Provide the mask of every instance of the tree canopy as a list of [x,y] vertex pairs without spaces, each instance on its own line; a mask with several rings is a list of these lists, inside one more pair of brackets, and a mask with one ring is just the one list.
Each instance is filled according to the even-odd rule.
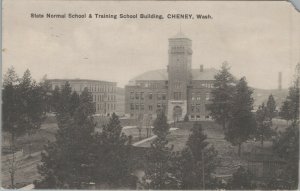
[[213,88],[211,92],[212,97],[211,99],[211,103],[208,107],[211,113],[213,119],[218,123],[222,125],[223,129],[225,129],[227,124],[230,117],[230,110],[232,101],[233,93],[235,88],[234,83],[235,85],[235,80],[232,74],[229,72],[230,68],[227,63],[223,63],[221,69],[217,75],[215,76],[215,80],[213,84]]

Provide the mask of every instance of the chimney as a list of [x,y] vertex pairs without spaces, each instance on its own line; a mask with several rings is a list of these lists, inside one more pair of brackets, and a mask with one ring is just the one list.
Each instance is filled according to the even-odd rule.
[[200,65],[200,72],[203,72],[203,65]]
[[282,90],[282,72],[279,72],[278,75],[278,90]]

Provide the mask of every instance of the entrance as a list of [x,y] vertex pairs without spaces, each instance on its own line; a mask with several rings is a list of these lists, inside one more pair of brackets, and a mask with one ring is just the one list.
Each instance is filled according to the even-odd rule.
[[182,117],[182,108],[179,106],[175,106],[173,109],[173,118],[174,122],[178,122],[180,118],[181,120]]

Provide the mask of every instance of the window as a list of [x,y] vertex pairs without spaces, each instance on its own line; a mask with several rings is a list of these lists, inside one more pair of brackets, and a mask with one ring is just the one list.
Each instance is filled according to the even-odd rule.
[[139,104],[136,104],[136,105],[135,109],[138,110],[139,110]]
[[192,100],[195,100],[195,93],[192,93]]
[[157,104],[157,109],[160,109],[161,108],[161,104]]
[[132,102],[130,105],[130,109],[133,110],[134,110],[134,104]]
[[162,96],[162,100],[166,100],[166,93],[163,93]]
[[200,112],[200,104],[196,104],[196,112]]
[[144,92],[141,92],[140,95],[141,100],[144,100]]
[[174,99],[176,100],[180,100],[181,98],[181,92],[174,92]]
[[194,103],[191,107],[191,112],[195,112],[195,106]]
[[153,106],[151,105],[148,106],[150,112],[151,111],[153,110]]
[[161,94],[159,92],[157,95],[157,99],[160,100],[162,99]]
[[152,100],[153,95],[151,94],[153,93],[149,93],[148,96],[149,100]]
[[201,100],[201,94],[199,92],[197,95],[197,99],[196,97],[197,101],[199,101]]
[[206,93],[206,100],[208,101],[210,98],[210,94],[208,93]]
[[139,93],[137,91],[135,94],[135,99],[139,99]]
[[134,92],[130,92],[130,99],[134,99]]
[[144,110],[144,104],[141,104],[140,107],[141,110]]

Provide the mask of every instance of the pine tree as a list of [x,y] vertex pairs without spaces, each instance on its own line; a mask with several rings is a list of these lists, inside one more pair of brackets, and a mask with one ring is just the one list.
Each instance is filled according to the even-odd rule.
[[59,114],[60,122],[58,123],[59,129],[56,135],[56,141],[51,143],[50,142],[45,146],[45,150],[42,154],[42,164],[38,166],[38,170],[42,177],[42,179],[35,182],[35,187],[38,188],[50,189],[57,188],[61,189],[62,188],[77,189],[84,188],[84,184],[95,180],[92,175],[94,167],[95,150],[94,149],[94,129],[96,124],[93,121],[93,114],[94,108],[92,102],[91,95],[86,89],[80,96],[79,106],[76,110],[72,119],[69,112]]
[[264,140],[271,137],[271,136],[273,132],[271,128],[272,124],[270,111],[268,107],[265,107],[264,102],[263,104],[259,106],[258,110],[256,112],[256,117],[257,127],[256,132],[257,138],[261,140],[261,146],[263,147]]
[[110,188],[118,188],[121,186],[127,187],[129,183],[128,181],[130,178],[130,170],[129,159],[131,147],[131,137],[127,137],[122,131],[122,127],[118,117],[114,112],[110,119],[108,124],[104,125],[102,132],[96,136],[96,144],[95,151],[96,149],[95,167],[93,173],[95,177],[96,182],[100,184],[108,184]]
[[207,137],[203,132],[201,124],[195,123],[192,129],[192,134],[190,135],[186,145],[187,146],[182,152],[182,174],[183,179],[182,184],[182,189],[214,189],[216,185],[214,180],[211,175],[214,171],[219,162],[217,158],[217,151],[215,151],[214,147],[209,145],[206,141]]
[[254,116],[251,111],[252,111],[253,107],[253,100],[252,95],[253,91],[248,87],[245,77],[244,77],[239,80],[239,81],[236,87],[236,90],[233,97],[233,100],[230,111],[231,115],[228,126],[227,130],[225,132],[225,139],[231,143],[233,145],[237,145],[238,147],[238,154],[240,157],[242,143],[246,141],[250,136],[250,135],[254,133],[256,124],[255,125],[255,120]]
[[180,181],[176,176],[176,168],[174,160],[176,159],[175,155],[172,151],[174,147],[167,147],[168,142],[166,137],[169,132],[169,126],[167,122],[167,119],[163,112],[158,114],[158,115],[154,123],[154,127],[153,131],[157,138],[151,143],[151,147],[147,155],[147,166],[145,176],[150,181],[149,185],[149,189],[178,189],[180,186]]
[[212,102],[208,107],[214,120],[221,125],[222,125],[223,129],[225,129],[229,119],[230,115],[230,109],[234,90],[234,86],[235,80],[232,74],[229,72],[230,68],[227,63],[223,63],[221,69],[217,75],[215,76],[215,80],[213,85],[214,87],[212,91],[211,92],[212,97],[211,102]]
[[267,110],[267,114],[268,118],[272,121],[272,120],[275,115],[276,107],[276,103],[272,94],[268,97],[267,105],[266,106]]
[[[299,120],[299,77],[300,79],[299,74],[297,74],[293,84],[289,89],[289,94],[283,104],[281,108],[279,113],[280,117],[281,117],[286,120],[289,121],[291,120],[293,123]],[[300,66],[298,63],[297,67],[300,68]]]

